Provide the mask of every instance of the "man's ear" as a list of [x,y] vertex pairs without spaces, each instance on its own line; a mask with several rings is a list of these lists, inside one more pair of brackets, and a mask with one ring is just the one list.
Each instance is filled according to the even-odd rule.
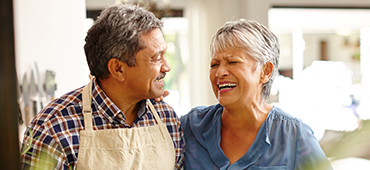
[[125,63],[121,61],[116,58],[111,58],[108,62],[107,66],[110,73],[111,77],[119,81],[124,81],[125,79],[124,73],[125,73],[124,65]]
[[264,65],[263,65],[262,69],[261,78],[261,83],[265,83],[269,80],[271,76],[273,71],[273,67],[274,67],[272,63],[273,62],[268,62]]

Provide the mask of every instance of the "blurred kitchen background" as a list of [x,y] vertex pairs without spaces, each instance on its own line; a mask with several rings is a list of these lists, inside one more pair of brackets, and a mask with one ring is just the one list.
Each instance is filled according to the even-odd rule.
[[[367,121],[370,117],[370,11],[370,0],[200,0],[65,0],[61,1],[51,0],[34,0],[30,1],[18,0],[1,0],[2,12],[13,5],[13,17],[8,17],[3,13],[1,19],[7,21],[13,19],[14,47],[14,56],[1,56],[3,61],[14,61],[16,72],[12,73],[16,76],[18,96],[14,96],[19,102],[21,115],[17,115],[23,122],[12,122],[8,115],[13,115],[19,113],[4,113],[2,118],[19,131],[18,140],[21,140],[28,120],[25,115],[26,109],[34,115],[48,102],[54,98],[88,83],[89,72],[83,50],[84,40],[87,31],[104,8],[119,3],[134,3],[144,6],[164,22],[163,32],[168,46],[166,56],[171,65],[172,69],[165,79],[165,89],[170,90],[170,94],[165,100],[172,105],[179,116],[186,114],[193,106],[217,104],[208,79],[210,55],[209,43],[216,30],[227,21],[242,18],[255,20],[269,27],[279,38],[281,47],[279,74],[274,83],[271,96],[268,102],[285,110],[294,116],[298,117],[311,126],[317,138],[336,169],[340,168],[370,166],[370,148],[367,144],[370,137]],[[8,81],[5,76],[1,76],[0,82]],[[1,68],[8,62],[2,62]]]

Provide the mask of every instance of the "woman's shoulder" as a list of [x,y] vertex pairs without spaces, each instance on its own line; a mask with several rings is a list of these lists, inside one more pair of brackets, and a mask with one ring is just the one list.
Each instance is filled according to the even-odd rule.
[[206,106],[198,106],[191,109],[187,115],[192,116],[196,116],[200,118],[204,118],[204,117],[208,115],[206,114],[211,114],[215,112],[216,112],[221,109],[222,112],[223,107],[219,104],[214,104],[216,105]]
[[308,131],[312,131],[310,127],[306,124],[299,118],[295,117],[278,107],[273,107],[270,112],[266,120],[267,128],[271,130],[271,131],[275,131],[279,129],[284,129],[283,131],[287,132],[290,131],[294,131],[297,133],[298,133],[303,130]]
[[267,125],[269,130],[270,128],[270,132],[275,131],[280,131],[277,129],[285,129],[282,131],[291,133],[293,132],[298,133],[302,133],[302,131],[313,133],[311,128],[299,118],[295,117],[278,107],[273,107],[273,109],[271,110],[267,119]]
[[189,112],[189,113],[181,117],[180,120],[183,127],[189,126],[190,124],[204,126],[210,122],[214,122],[216,120],[217,116],[221,114],[223,109],[223,107],[219,104],[215,104],[217,105],[205,106],[200,106],[192,108]]
[[270,111],[267,119],[270,119],[270,121],[281,121],[288,122],[294,124],[298,124],[302,123],[302,120],[296,117],[295,117],[281,109],[281,108],[274,106]]

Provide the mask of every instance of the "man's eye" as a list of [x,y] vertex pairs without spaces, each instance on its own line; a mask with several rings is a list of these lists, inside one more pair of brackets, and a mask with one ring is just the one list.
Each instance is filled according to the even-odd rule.
[[159,55],[159,56],[153,58],[153,61],[160,61],[162,58],[163,57]]

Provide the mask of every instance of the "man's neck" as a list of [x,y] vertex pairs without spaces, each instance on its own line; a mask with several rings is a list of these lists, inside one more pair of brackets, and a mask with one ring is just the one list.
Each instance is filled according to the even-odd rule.
[[124,114],[126,118],[126,123],[130,125],[131,126],[136,118],[139,110],[140,109],[140,105],[139,104],[140,100],[132,98],[129,94],[128,92],[124,92],[123,89],[126,89],[118,82],[113,80],[107,79],[101,80],[100,79],[99,84],[101,88],[107,96]]

